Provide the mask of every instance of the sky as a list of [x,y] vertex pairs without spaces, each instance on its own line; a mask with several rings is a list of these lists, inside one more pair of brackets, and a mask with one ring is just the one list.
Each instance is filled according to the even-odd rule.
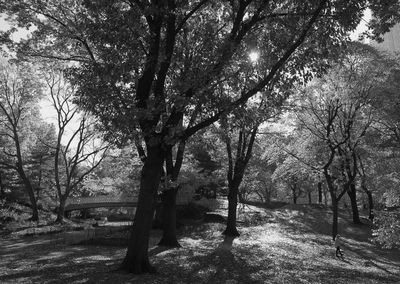
[[[56,124],[57,122],[57,113],[52,105],[52,103],[49,96],[42,100],[39,104],[41,112],[42,117],[45,121],[49,123]],[[13,34],[13,40],[18,41],[22,38],[26,38],[30,32],[31,32],[35,29],[33,28],[28,29],[21,29],[17,32]],[[66,136],[64,137],[63,142],[66,142],[68,138],[68,135],[72,133],[78,126],[79,121],[76,120],[71,122],[70,126],[67,130]],[[6,30],[10,28],[10,24],[6,21],[4,16],[0,16],[0,30]]]

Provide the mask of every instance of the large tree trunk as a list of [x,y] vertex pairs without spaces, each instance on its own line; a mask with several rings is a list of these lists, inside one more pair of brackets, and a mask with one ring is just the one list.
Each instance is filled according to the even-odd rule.
[[321,204],[322,202],[322,182],[318,182],[318,203]]
[[225,234],[223,235],[236,237],[241,236],[240,235],[236,227],[236,219],[238,195],[238,191],[239,185],[235,182],[233,182],[229,187],[228,200],[228,214],[227,225],[225,231],[222,233]]
[[351,184],[350,186],[350,190],[347,192],[349,197],[350,197],[352,211],[353,221],[354,224],[362,224],[359,217],[359,212],[357,204],[356,189],[355,184]]
[[309,190],[308,195],[309,204],[312,204],[312,200],[311,191],[310,192]]
[[181,247],[177,239],[176,232],[176,198],[178,190],[178,187],[173,187],[164,191],[161,196],[162,200],[162,222],[163,234],[161,239],[158,245],[170,247]]
[[126,255],[121,265],[121,269],[137,274],[149,272],[155,272],[155,268],[150,265],[148,254],[148,244],[156,202],[156,196],[161,176],[163,171],[164,153],[160,145],[150,145],[150,142],[147,146],[147,156],[142,170],[140,188],[137,207],[132,228]]
[[[177,239],[176,230],[177,223],[176,212],[176,199],[177,193],[180,187],[175,185],[162,193],[162,221],[163,235],[159,243],[159,245],[170,247],[181,247]],[[181,140],[178,145],[176,155],[175,164],[174,166],[172,155],[172,147],[167,150],[165,156],[167,175],[169,179],[170,177],[172,183],[177,183],[178,178],[181,168],[183,161],[184,154],[186,142],[187,141]]]
[[59,197],[59,206],[57,214],[57,217],[55,221],[57,223],[62,223],[64,221],[65,213],[65,207],[67,196],[65,195],[63,195]]

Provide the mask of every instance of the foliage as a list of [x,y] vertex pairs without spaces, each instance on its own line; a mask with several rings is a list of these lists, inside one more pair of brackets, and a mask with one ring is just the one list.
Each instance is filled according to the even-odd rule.
[[376,218],[374,222],[377,226],[377,229],[373,230],[373,235],[378,243],[382,244],[385,248],[400,247],[400,212],[397,208],[397,211],[376,211]]
[[100,192],[113,194],[126,193],[131,192],[138,189],[140,180],[140,175],[139,175],[142,164],[138,156],[132,147],[127,146],[120,149],[118,148],[111,149],[100,165],[94,171],[84,182],[83,190],[90,195]]

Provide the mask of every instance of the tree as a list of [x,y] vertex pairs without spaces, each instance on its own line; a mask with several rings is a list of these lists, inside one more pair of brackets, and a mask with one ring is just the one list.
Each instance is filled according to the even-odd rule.
[[[122,266],[126,270],[137,273],[153,271],[148,259],[148,240],[151,220],[155,206],[155,199],[167,152],[181,140],[185,141],[199,130],[212,124],[225,114],[246,101],[269,84],[287,61],[302,58],[312,61],[325,55],[328,50],[333,53],[348,31],[354,29],[360,20],[363,10],[371,2],[365,1],[355,3],[342,0],[331,1],[325,0],[308,2],[292,0],[284,2],[274,1],[239,0],[223,2],[210,0],[194,1],[124,1],[106,2],[70,1],[48,2],[25,0],[17,3],[1,2],[2,10],[14,15],[20,26],[34,24],[37,28],[29,39],[18,46],[19,54],[80,62],[71,68],[70,76],[78,87],[79,103],[100,118],[104,128],[115,134],[133,135],[137,130],[145,142],[146,157],[143,165],[138,207],[127,254]],[[219,106],[221,101],[214,91],[215,83],[235,74],[235,68],[230,68],[231,62],[243,56],[243,51],[257,45],[265,51],[264,64],[269,66],[251,88],[213,112],[201,113],[202,107],[207,104]],[[371,7],[380,21],[373,26],[378,35],[380,26],[389,27],[394,24],[398,10],[385,9],[387,1],[375,1]],[[192,117],[193,113],[199,113],[194,123],[182,126],[183,116]],[[293,76],[303,75],[293,70]],[[389,13],[395,17],[386,17]],[[323,37],[329,33],[330,37]]]
[[46,122],[41,122],[36,125],[34,131],[37,138],[32,146],[30,150],[29,157],[27,161],[27,169],[29,169],[31,179],[35,189],[36,193],[36,198],[38,202],[46,191],[48,192],[51,186],[51,180],[54,173],[53,169],[52,162],[54,158],[54,152],[52,148],[48,143],[55,140],[55,130],[54,125],[50,124]]
[[[258,131],[258,135],[263,138],[257,140],[253,148],[253,155],[249,163],[247,172],[243,179],[243,185],[240,189],[238,197],[239,197],[239,202],[244,203],[257,199],[266,206],[270,205],[273,197],[276,197],[276,185],[272,178],[273,173],[275,170],[277,165],[272,159],[275,152],[279,150],[272,142],[270,138],[271,133],[266,133]],[[269,135],[266,138],[265,135]]]
[[373,220],[376,227],[373,231],[374,238],[386,247],[399,246],[398,242],[400,233],[398,220],[399,214],[400,196],[398,176],[400,171],[399,166],[399,148],[400,144],[399,127],[400,123],[398,90],[399,86],[399,71],[398,58],[387,58],[383,57],[381,60],[385,66],[385,71],[389,73],[381,87],[375,90],[371,104],[373,109],[374,119],[372,126],[373,130],[369,134],[362,152],[359,153],[361,186],[367,196],[369,203],[369,218]]
[[[224,235],[236,237],[240,235],[236,227],[236,214],[238,198],[239,188],[244,176],[247,165],[250,160],[253,147],[260,122],[256,120],[251,123],[239,114],[239,123],[237,123],[237,129],[233,128],[233,132],[238,132],[238,137],[236,143],[236,153],[234,156],[232,149],[232,134],[229,134],[228,122],[224,119],[220,122],[224,132],[223,140],[225,141],[228,160],[228,169],[227,173],[228,187],[228,216],[226,229],[223,233]],[[244,108],[240,112],[247,112]]]
[[[66,201],[69,196],[85,178],[97,168],[105,156],[108,146],[100,141],[101,137],[94,128],[95,126],[88,115],[84,114],[80,116],[80,122],[69,137],[67,135],[67,127],[71,127],[73,120],[79,115],[77,106],[72,103],[72,98],[75,93],[75,89],[65,81],[60,71],[55,71],[47,73],[46,82],[49,90],[53,106],[57,114],[57,130],[55,140],[53,146],[51,141],[49,145],[54,148],[54,179],[59,201],[56,222],[62,222],[64,217],[65,207]],[[64,138],[66,141],[66,146],[62,144]]]
[[[124,193],[132,193],[132,188],[139,188],[140,176],[141,162],[133,146],[125,146],[125,147],[115,148],[111,148],[99,166],[95,170],[93,173],[100,182],[102,184],[106,183],[112,187],[111,191],[115,194]],[[94,190],[90,191],[94,193]]]
[[[352,206],[354,223],[360,223],[358,213],[355,182],[358,171],[357,151],[362,143],[366,133],[372,122],[372,112],[370,106],[370,101],[375,90],[379,89],[387,74],[376,53],[368,47],[357,47],[345,56],[343,61],[322,78],[316,81],[306,89],[307,96],[302,110],[302,114],[298,116],[302,128],[323,143],[326,157],[320,167],[324,175],[331,196],[333,212],[333,225],[332,238],[337,234],[337,204],[346,191],[350,197]],[[338,190],[340,184],[342,189]]]
[[32,75],[33,73],[29,66],[17,66],[3,63],[0,69],[0,117],[1,131],[0,135],[3,139],[2,150],[4,157],[0,162],[3,167],[16,171],[24,185],[27,194],[28,194],[32,210],[32,214],[31,221],[39,221],[37,203],[34,192],[34,187],[27,168],[27,150],[32,142],[36,139],[31,131],[33,125],[36,121],[35,116],[38,116],[38,110],[37,105],[38,101],[42,95],[40,86]]

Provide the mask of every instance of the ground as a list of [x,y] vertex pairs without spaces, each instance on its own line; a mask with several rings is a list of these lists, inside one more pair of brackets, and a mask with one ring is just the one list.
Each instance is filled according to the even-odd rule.
[[335,257],[335,251],[330,235],[330,224],[331,214],[329,209],[317,206],[291,205],[276,209],[263,209],[249,206],[242,214],[239,225],[240,237],[235,239],[225,238],[221,234],[224,228],[224,224],[214,223],[200,223],[180,230],[181,249],[168,249],[155,246],[160,237],[160,232],[154,229],[150,244],[150,259],[157,268],[157,274],[133,275],[116,271],[127,250],[122,246],[76,245],[67,245],[62,242],[62,234],[22,237],[18,236],[2,238],[0,249],[0,283],[400,283],[400,254],[398,250],[384,250],[370,241],[371,225],[352,226],[349,213],[342,213],[339,222],[344,244],[344,261]]

